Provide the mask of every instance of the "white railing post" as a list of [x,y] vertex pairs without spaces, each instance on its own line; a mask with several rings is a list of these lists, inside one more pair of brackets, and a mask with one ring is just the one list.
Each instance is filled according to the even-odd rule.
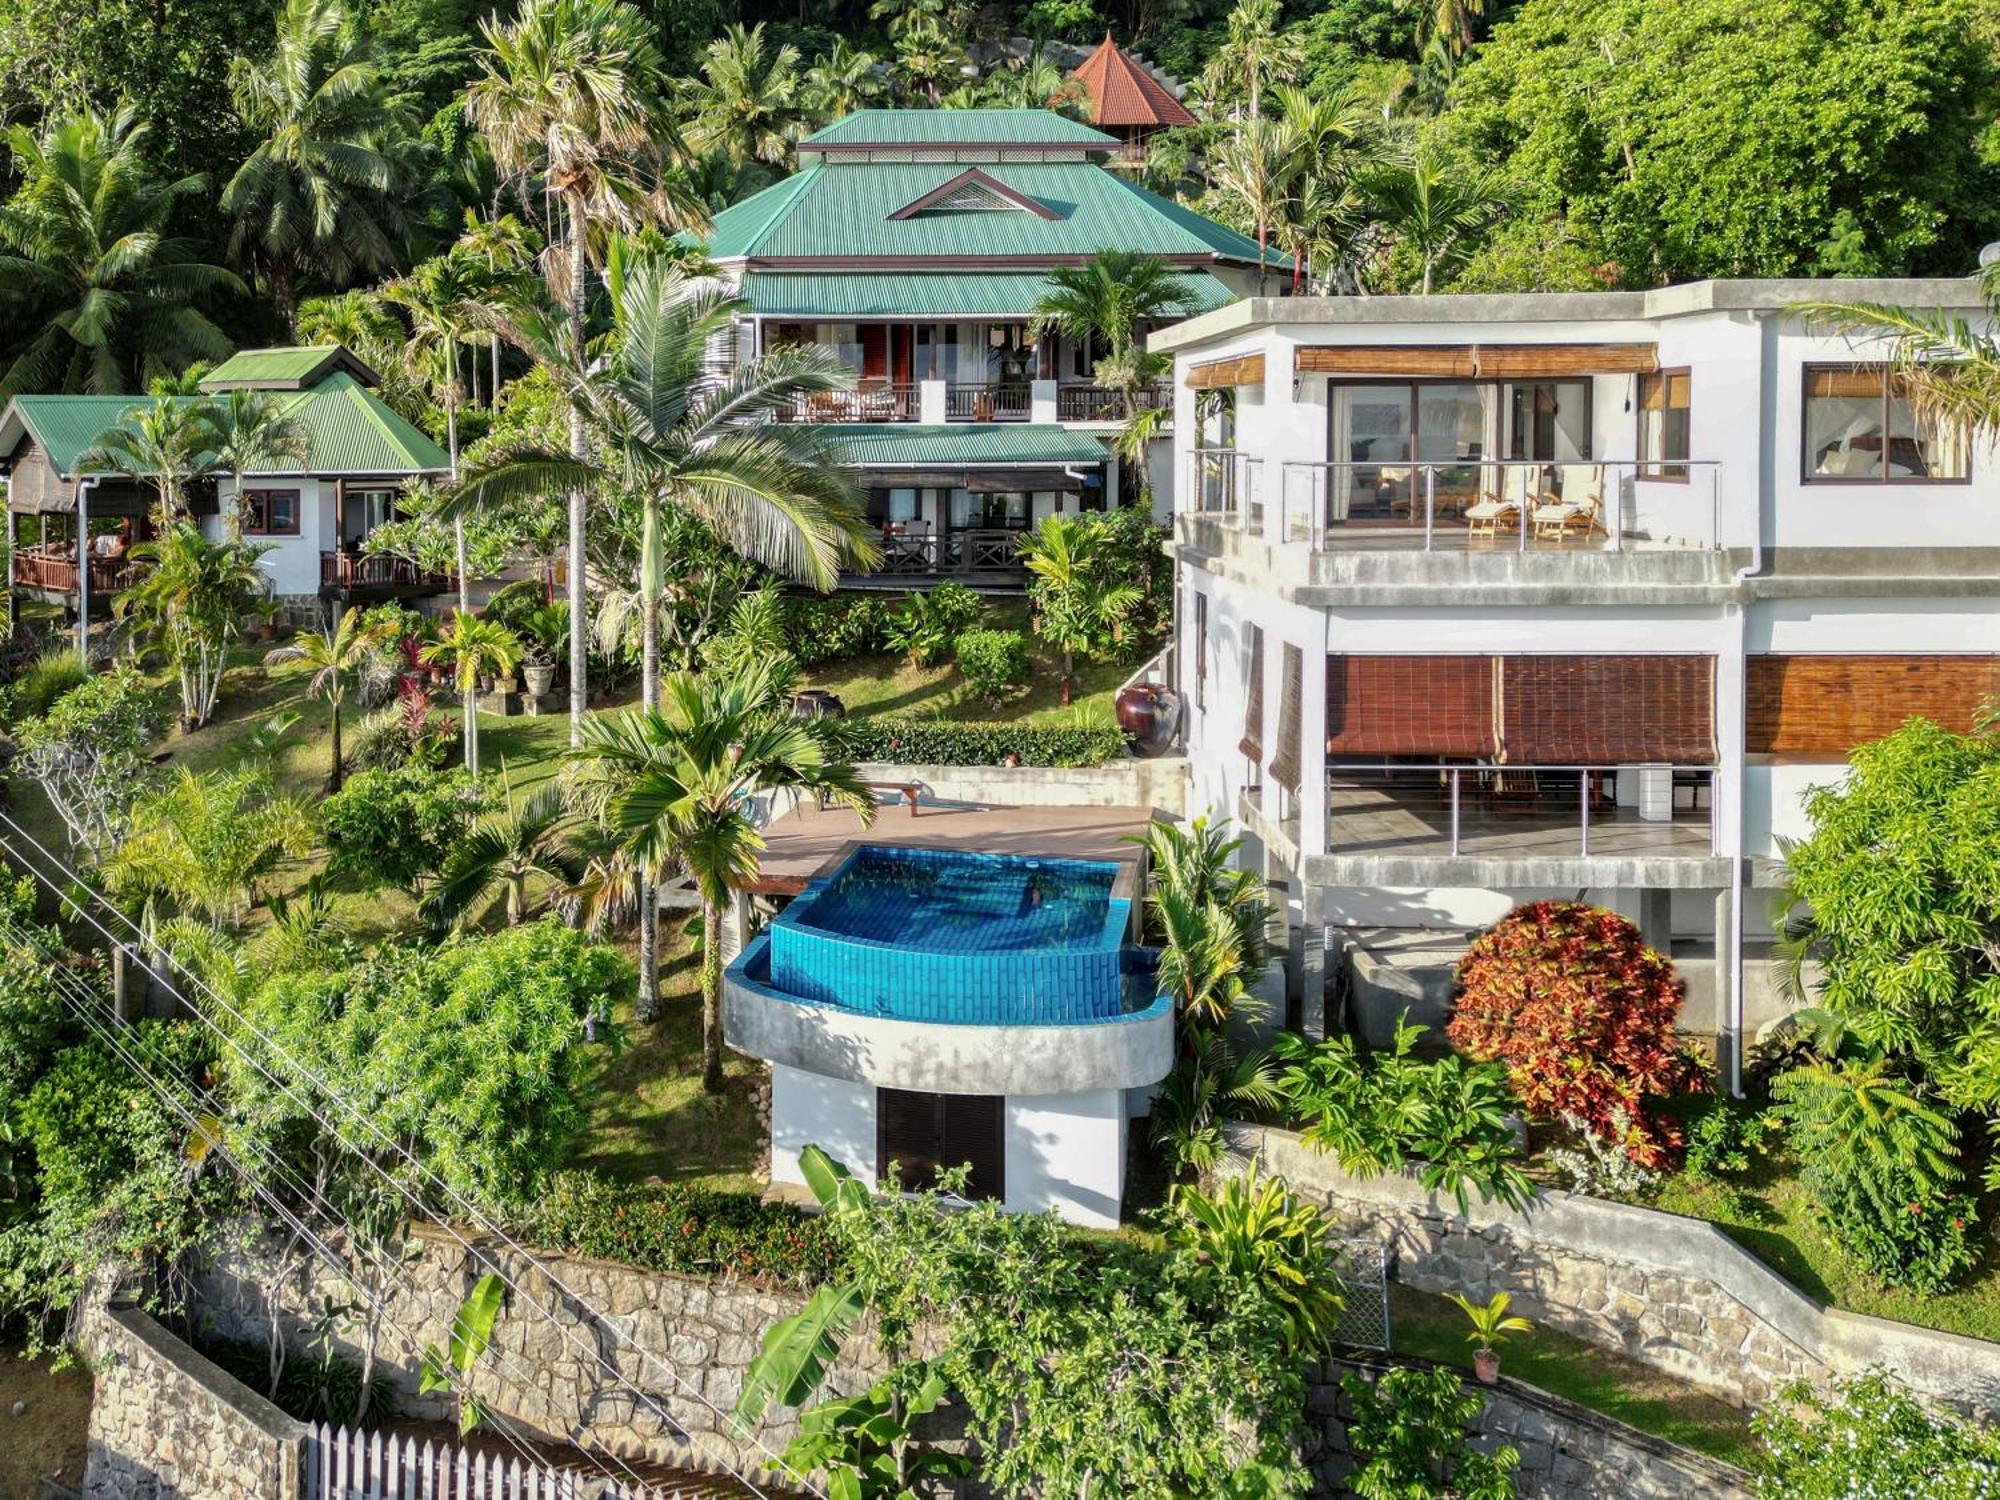
[[1435,492],[1436,470],[1434,466],[1427,466],[1425,470],[1425,512],[1424,551],[1429,552],[1434,549],[1435,504]]
[[1461,769],[1454,767],[1449,772],[1450,850],[1453,857],[1458,857],[1461,847]]
[[1582,857],[1589,857],[1589,840],[1591,785],[1592,772],[1588,767],[1579,768],[1581,816],[1581,827],[1580,852]]
[[1517,516],[1518,552],[1525,554],[1528,548],[1528,540],[1531,515],[1536,503],[1537,497],[1534,492],[1535,465],[1526,465],[1522,493],[1522,502]]

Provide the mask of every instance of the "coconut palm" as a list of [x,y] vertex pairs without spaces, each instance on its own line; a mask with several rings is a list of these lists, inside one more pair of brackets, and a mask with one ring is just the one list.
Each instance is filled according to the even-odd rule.
[[[845,388],[852,378],[826,351],[793,347],[748,360],[719,382],[706,378],[704,364],[709,341],[728,330],[745,306],[714,280],[692,277],[659,256],[629,256],[613,247],[613,336],[608,356],[585,365],[573,361],[559,316],[550,308],[528,308],[509,327],[509,338],[552,374],[595,438],[595,456],[582,460],[558,453],[522,451],[470,475],[446,508],[453,515],[547,493],[622,488],[638,494],[642,512],[640,575],[643,704],[654,708],[660,671],[660,605],[664,584],[663,509],[694,515],[744,556],[818,589],[831,588],[844,567],[871,565],[876,555],[851,476],[820,427],[767,420],[812,395]],[[657,978],[657,910],[641,891],[641,995]]]
[[405,208],[412,146],[405,115],[396,104],[365,28],[359,26],[341,0],[287,0],[277,19],[275,46],[265,59],[238,58],[230,68],[230,84],[238,115],[259,141],[225,186],[218,206],[232,220],[231,251],[241,262],[256,267],[289,334],[296,336],[297,281],[309,273],[337,285],[394,267],[408,224]]
[[1508,211],[1508,196],[1498,179],[1490,173],[1451,162],[1429,144],[1420,144],[1409,156],[1371,171],[1362,182],[1370,217],[1412,248],[1421,264],[1420,293],[1431,295],[1437,272],[1453,268],[1470,254],[1473,240]]
[[100,433],[76,460],[79,473],[117,473],[154,485],[157,499],[152,522],[160,532],[187,518],[185,484],[214,467],[221,439],[212,402],[158,394],[147,403],[127,409],[115,424]]
[[1209,99],[1244,99],[1251,122],[1262,118],[1262,92],[1267,81],[1289,76],[1291,51],[1278,29],[1281,8],[1279,0],[1239,0],[1226,20],[1223,43],[1214,52],[1204,72],[1203,87]]
[[177,675],[184,728],[197,728],[211,717],[228,662],[229,649],[247,616],[269,608],[269,580],[257,562],[269,548],[228,541],[211,542],[189,521],[174,522],[157,540],[133,548],[132,557],[151,564],[114,602],[115,615],[130,622],[137,638],[161,649]]
[[[483,219],[467,209],[462,230],[455,248],[486,268],[487,284],[482,300],[490,304],[504,302],[517,293],[540,247],[540,238],[511,213]],[[488,405],[497,403],[499,394],[501,338],[489,332],[482,337],[490,359]]]
[[162,182],[145,161],[148,129],[129,108],[108,117],[89,112],[54,119],[38,134],[16,124],[5,137],[20,188],[0,212],[0,293],[18,326],[37,330],[0,379],[0,401],[24,391],[124,392],[197,358],[220,359],[230,353],[230,341],[197,305],[207,296],[243,290],[233,273],[198,260],[192,241],[168,232],[178,204],[204,188],[199,175]]
[[1035,630],[1060,651],[1062,664],[1061,703],[1069,704],[1074,683],[1074,654],[1113,632],[1143,599],[1142,589],[1132,584],[1109,586],[1100,573],[1099,537],[1093,525],[1078,517],[1057,515],[1045,519],[1037,529],[1020,540],[1020,554],[1031,576],[1029,591]]
[[[380,288],[381,298],[406,313],[412,328],[403,349],[403,364],[413,380],[426,387],[445,415],[448,459],[454,483],[459,473],[458,414],[466,392],[460,377],[461,348],[474,333],[473,309],[493,288],[492,280],[472,256],[454,249],[420,264],[411,273]],[[453,546],[459,610],[470,610],[469,565],[465,523],[462,515],[453,520]]]
[[797,49],[789,43],[768,45],[762,22],[749,28],[732,24],[703,48],[699,77],[683,82],[689,144],[700,150],[723,149],[736,162],[783,163],[808,123]]
[[821,121],[830,121],[867,106],[881,94],[880,60],[870,52],[856,48],[844,38],[837,38],[831,52],[821,57],[805,72],[804,94],[810,108]]
[[[672,144],[669,120],[660,96],[662,64],[648,19],[624,0],[524,0],[514,23],[481,23],[490,50],[481,60],[481,75],[467,88],[467,106],[502,171],[523,179],[534,177],[562,204],[567,248],[560,267],[551,259],[551,286],[568,314],[561,357],[579,367],[585,363],[585,304],[590,225],[627,226],[676,216],[698,221],[700,206],[668,196],[669,185],[656,168],[661,141]],[[589,613],[585,587],[587,490],[569,493],[570,703],[572,745],[578,743],[586,704]],[[570,457],[586,457],[585,417],[579,409],[571,414]]]
[[424,916],[442,927],[483,920],[496,902],[503,903],[507,925],[518,925],[528,913],[531,882],[543,884],[545,901],[558,899],[584,877],[584,864],[566,837],[572,821],[559,786],[546,785],[518,800],[508,787],[502,808],[484,817],[455,849],[423,904]]
[[1043,332],[1053,328],[1075,344],[1095,340],[1102,350],[1095,369],[1098,383],[1119,391],[1129,420],[1136,407],[1136,392],[1152,382],[1172,362],[1167,357],[1148,353],[1139,342],[1148,325],[1182,317],[1198,306],[1191,285],[1184,276],[1159,256],[1127,250],[1103,250],[1080,266],[1052,266],[1044,276],[1048,286],[1035,303],[1035,328]]
[[307,691],[327,701],[330,712],[330,745],[329,790],[339,792],[343,781],[342,713],[350,681],[359,673],[372,652],[392,642],[395,628],[386,624],[369,625],[359,612],[336,606],[337,615],[325,630],[302,632],[291,645],[275,649],[265,655],[268,666],[299,660],[313,669]]
[[662,683],[661,707],[588,722],[581,756],[593,773],[615,784],[606,804],[607,823],[621,832],[637,866],[655,870],[677,857],[693,878],[702,906],[703,1088],[713,1094],[722,1088],[722,921],[735,892],[755,877],[763,842],[746,809],[753,796],[782,787],[807,788],[855,809],[866,822],[875,804],[852,766],[830,760],[819,737],[775,702],[771,664],[756,661],[729,672],[673,675]]
[[523,650],[517,637],[500,622],[475,616],[464,609],[454,609],[452,621],[440,633],[438,639],[424,646],[419,655],[426,664],[450,666],[462,699],[464,748],[467,769],[476,777],[479,771],[476,693],[480,678],[491,675],[511,675],[519,664]]
[[[2000,430],[2000,337],[1975,328],[1966,318],[1937,309],[1911,309],[1876,303],[1806,302],[1792,309],[1817,325],[1852,338],[1880,342],[1899,395],[1930,420],[1991,434]],[[1982,270],[1979,289],[1989,317],[2000,327],[2000,264]]]
[[228,540],[242,540],[244,478],[247,473],[266,472],[283,462],[305,467],[310,459],[310,436],[303,424],[291,412],[287,403],[267,393],[235,388],[204,404],[203,408],[213,434],[213,449],[207,458],[211,467],[232,477],[233,490],[226,516]]

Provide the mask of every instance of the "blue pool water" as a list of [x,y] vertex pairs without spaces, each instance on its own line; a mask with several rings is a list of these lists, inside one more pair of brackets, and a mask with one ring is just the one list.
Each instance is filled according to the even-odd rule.
[[901,1019],[970,1024],[1058,1024],[1115,1018],[1143,1008],[1154,1000],[1148,954],[1128,943],[1131,899],[1115,892],[1122,867],[1113,863],[862,845],[828,875],[814,880],[772,923],[767,951],[758,955],[775,990],[807,1001]]

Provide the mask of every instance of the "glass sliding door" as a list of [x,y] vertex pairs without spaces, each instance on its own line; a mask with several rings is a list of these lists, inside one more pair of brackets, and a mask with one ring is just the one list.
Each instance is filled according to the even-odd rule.
[[1354,466],[1329,471],[1330,519],[1336,521],[1388,520],[1408,515],[1413,491],[1410,464],[1414,412],[1413,387],[1407,383],[1376,385],[1346,385],[1333,387],[1329,413],[1333,428],[1330,456],[1334,463]]
[[1413,513],[1418,520],[1423,519],[1427,470],[1434,469],[1435,477],[1428,482],[1435,495],[1436,514],[1441,517],[1459,514],[1476,499],[1484,486],[1480,464],[1493,455],[1498,433],[1498,389],[1491,384],[1423,384],[1416,387],[1416,434],[1417,488]]

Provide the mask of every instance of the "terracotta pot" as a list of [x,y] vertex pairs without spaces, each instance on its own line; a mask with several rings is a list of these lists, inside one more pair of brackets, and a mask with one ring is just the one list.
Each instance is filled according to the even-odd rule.
[[1500,1358],[1496,1351],[1489,1349],[1479,1349],[1474,1352],[1474,1372],[1479,1382],[1491,1385],[1497,1382],[1500,1369]]

